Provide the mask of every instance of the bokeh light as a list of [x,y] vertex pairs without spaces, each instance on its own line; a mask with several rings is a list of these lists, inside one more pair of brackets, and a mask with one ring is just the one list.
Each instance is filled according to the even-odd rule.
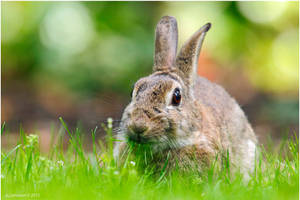
[[24,19],[22,15],[23,11],[21,5],[9,5],[5,7],[7,8],[2,10],[2,14],[3,18],[2,23],[2,30],[4,31],[2,34],[2,42],[7,43],[11,42],[12,43],[17,40],[17,37],[21,35],[20,34],[22,28],[24,24]]
[[78,3],[74,3],[70,4],[63,4],[52,7],[47,13],[43,22],[41,26],[40,34],[42,43],[47,47],[58,51],[64,54],[74,54],[82,52],[87,46],[91,39],[93,35],[93,31],[92,22],[90,18],[89,14],[85,7]]
[[298,66],[299,54],[299,45],[298,47],[299,41],[298,42],[299,31],[296,29],[290,29],[292,30],[287,30],[283,32],[275,38],[275,40],[272,45],[272,55],[274,66],[274,70],[273,74],[277,74],[273,80],[273,82],[279,83],[276,88],[272,88],[275,90],[289,88],[289,90],[298,90],[299,75],[298,70],[299,70]]
[[287,6],[287,3],[285,2],[238,2],[238,7],[242,14],[246,17],[253,22],[263,24],[267,24],[281,17],[285,10]]

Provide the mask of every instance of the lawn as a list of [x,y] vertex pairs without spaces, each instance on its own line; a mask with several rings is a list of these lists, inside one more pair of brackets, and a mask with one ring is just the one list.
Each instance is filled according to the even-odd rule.
[[[138,160],[132,160],[130,155],[122,166],[116,166],[112,156],[112,150],[114,142],[112,136],[112,129],[110,125],[104,127],[107,133],[106,142],[96,141],[95,136],[96,130],[91,131],[90,137],[93,141],[92,151],[88,152],[83,148],[82,135],[79,128],[73,131],[69,129],[61,118],[62,124],[70,139],[67,149],[63,147],[62,135],[54,134],[52,148],[46,155],[40,152],[38,135],[28,135],[20,128],[20,137],[13,149],[2,149],[1,158],[1,198],[6,199],[173,199],[271,199],[299,199],[299,153],[297,137],[282,141],[281,145],[275,150],[265,150],[261,145],[255,170],[249,181],[244,181],[239,174],[231,175],[229,166],[219,168],[213,165],[201,173],[197,173],[192,170],[183,173],[178,170],[168,173],[162,169],[160,173],[153,173],[150,167],[141,169]],[[3,124],[0,134],[8,134]]]

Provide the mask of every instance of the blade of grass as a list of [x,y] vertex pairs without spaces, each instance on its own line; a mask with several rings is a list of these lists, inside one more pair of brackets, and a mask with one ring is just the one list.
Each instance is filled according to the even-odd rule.
[[5,126],[5,121],[4,121],[1,127],[1,136],[4,132]]
[[32,161],[33,163],[32,158],[33,154],[32,149],[29,154],[29,157],[26,169],[25,178],[26,181],[28,181],[32,165]]
[[168,152],[166,160],[162,169],[160,173],[160,176],[157,182],[159,182],[163,179],[167,172],[166,169],[168,162],[169,162],[170,152]]
[[5,157],[1,160],[1,165],[4,165],[7,158],[15,151],[22,146],[20,145],[22,144],[18,144],[17,146],[12,149],[12,150],[7,153]]

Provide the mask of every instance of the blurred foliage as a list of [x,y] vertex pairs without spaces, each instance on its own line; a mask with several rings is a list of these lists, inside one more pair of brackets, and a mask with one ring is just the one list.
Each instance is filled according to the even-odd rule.
[[202,25],[208,21],[212,22],[213,27],[207,36],[203,49],[220,67],[244,67],[248,77],[257,89],[276,93],[288,92],[296,95],[298,88],[298,2],[134,2],[75,2],[2,2],[2,68],[4,76],[15,79],[25,79],[37,85],[43,89],[45,84],[51,85],[55,84],[88,95],[107,89],[120,92],[128,93],[129,88],[141,75],[145,75],[151,71],[154,41],[154,28],[156,23],[162,15],[172,15],[178,18],[180,44]]
[[2,22],[3,32],[2,37],[3,41],[2,45],[3,51],[2,57],[4,74],[27,79],[43,87],[45,85],[59,84],[61,87],[66,86],[71,89],[88,94],[100,91],[108,88],[117,91],[128,91],[128,81],[137,79],[140,74],[145,74],[151,64],[153,38],[151,16],[148,20],[143,17],[147,12],[150,17],[155,6],[150,7],[139,4],[132,6],[127,3],[116,3],[112,5],[105,3],[43,3],[39,2],[33,3],[19,3],[4,2],[2,9]]

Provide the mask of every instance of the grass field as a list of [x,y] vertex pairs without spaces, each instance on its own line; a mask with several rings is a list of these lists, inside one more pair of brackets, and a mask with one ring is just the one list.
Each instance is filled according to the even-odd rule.
[[[61,118],[63,125],[70,139],[67,150],[63,150],[62,134],[53,139],[51,151],[47,154],[40,153],[38,135],[27,135],[21,128],[19,140],[14,148],[8,150],[2,149],[1,160],[1,199],[173,199],[273,199],[299,199],[299,157],[298,140],[295,136],[293,139],[283,141],[276,151],[267,151],[261,146],[255,170],[248,182],[243,181],[238,174],[233,176],[228,173],[230,166],[218,170],[212,167],[200,173],[175,171],[171,173],[166,173],[162,170],[159,174],[153,175],[150,169],[140,170],[138,161],[129,159],[120,167],[115,166],[112,154],[113,143],[111,126],[105,127],[107,134],[107,140],[105,145],[95,139],[95,129],[90,135],[93,139],[93,152],[84,151],[79,129],[71,132]],[[2,126],[1,134],[8,134],[4,131],[4,126]]]

